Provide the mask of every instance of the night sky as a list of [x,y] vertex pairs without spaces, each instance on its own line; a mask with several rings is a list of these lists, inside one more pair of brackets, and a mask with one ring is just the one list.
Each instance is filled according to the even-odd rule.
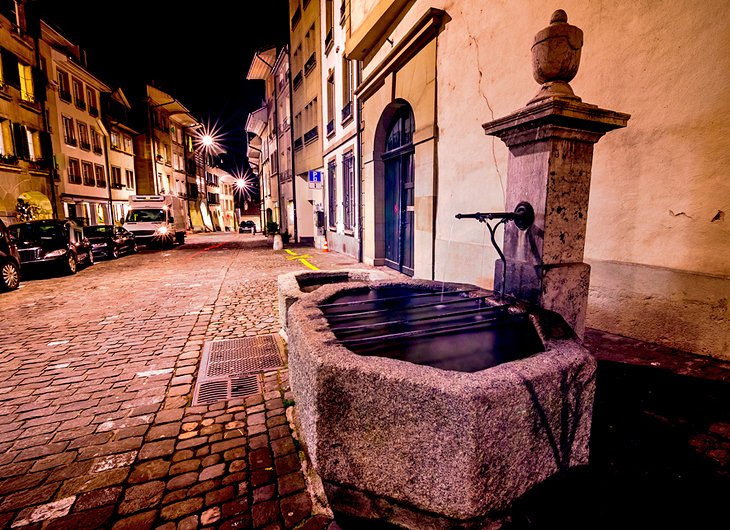
[[238,166],[245,170],[245,121],[249,112],[261,106],[264,93],[263,81],[247,81],[245,77],[255,50],[274,46],[278,49],[288,42],[288,0],[253,1],[249,0],[225,1],[218,0],[190,3],[166,0],[128,0],[112,3],[95,0],[29,0],[39,7],[42,18],[57,27],[68,39],[82,47],[86,51],[89,70],[111,87],[120,86],[130,98],[144,90],[145,83],[154,82],[161,89],[177,99],[197,118],[204,123],[218,124],[224,131],[223,145],[233,158],[230,169]]

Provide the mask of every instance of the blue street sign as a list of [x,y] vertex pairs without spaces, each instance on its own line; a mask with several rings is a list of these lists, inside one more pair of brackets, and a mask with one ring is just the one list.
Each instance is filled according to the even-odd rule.
[[309,170],[309,177],[308,179],[310,183],[322,183],[323,172],[321,171]]

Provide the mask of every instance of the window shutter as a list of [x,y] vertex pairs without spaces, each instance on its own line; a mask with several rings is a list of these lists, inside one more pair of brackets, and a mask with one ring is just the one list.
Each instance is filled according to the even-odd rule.
[[13,126],[13,136],[15,144],[15,148],[17,157],[24,160],[28,160],[30,155],[27,140],[26,128],[20,124],[14,123]]

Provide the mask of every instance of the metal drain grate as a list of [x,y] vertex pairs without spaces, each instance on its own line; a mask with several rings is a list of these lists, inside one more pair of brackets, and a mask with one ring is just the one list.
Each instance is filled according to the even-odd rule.
[[263,371],[280,367],[282,363],[277,342],[273,335],[265,335],[246,338],[209,342],[206,346],[209,353],[205,374],[209,377]]
[[199,373],[194,392],[193,405],[209,404],[237,397],[241,397],[262,392],[262,382],[260,372],[277,369],[283,365],[278,336],[270,335],[245,338],[207,342],[204,346]]
[[196,388],[193,401],[193,405],[211,404],[219,401],[256,394],[262,392],[260,379],[257,374],[250,374],[232,378],[220,379],[201,382]]

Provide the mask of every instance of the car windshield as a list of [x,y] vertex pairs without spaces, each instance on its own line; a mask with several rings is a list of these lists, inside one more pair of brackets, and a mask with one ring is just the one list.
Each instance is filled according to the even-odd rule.
[[64,235],[62,224],[48,222],[50,223],[24,223],[11,225],[8,229],[12,236],[18,240],[30,240],[45,239],[62,238]]
[[113,234],[113,226],[92,226],[84,228],[84,232],[87,237],[97,237],[109,235]]
[[159,222],[165,220],[165,212],[161,209],[136,209],[128,211],[126,218],[126,222]]

